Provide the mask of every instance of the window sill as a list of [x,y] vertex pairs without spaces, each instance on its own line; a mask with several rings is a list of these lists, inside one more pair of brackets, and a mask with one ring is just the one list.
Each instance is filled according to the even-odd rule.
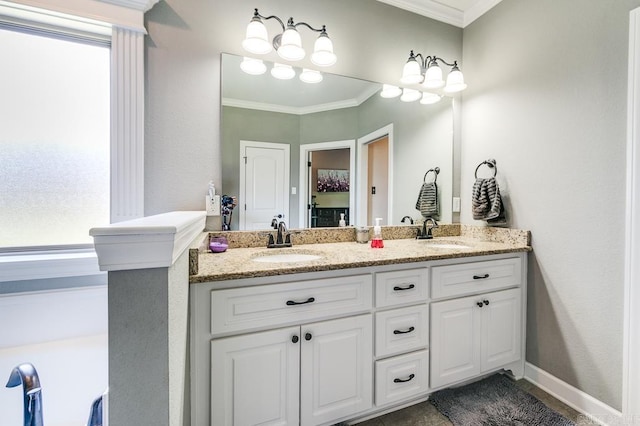
[[0,254],[0,282],[81,276],[101,274],[98,264],[97,256],[94,249],[77,249],[73,250],[10,253]]

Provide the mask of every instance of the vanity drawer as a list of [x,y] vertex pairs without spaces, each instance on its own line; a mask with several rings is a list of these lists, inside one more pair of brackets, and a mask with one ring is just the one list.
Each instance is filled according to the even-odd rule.
[[376,307],[382,307],[395,306],[405,304],[426,302],[428,295],[428,268],[415,269],[376,273]]
[[420,305],[404,308],[396,309],[388,311],[378,312],[375,314],[376,336],[375,349],[376,357],[382,357],[392,355],[424,348],[428,347],[429,329],[429,317],[427,305]]
[[431,294],[434,299],[478,293],[521,285],[522,279],[522,260],[518,257],[512,258],[448,265],[431,267],[431,281],[432,285]]
[[375,389],[375,402],[376,406],[381,406],[408,398],[417,396],[428,391],[428,374],[429,354],[427,350],[420,351],[387,359],[380,361],[376,361],[375,366],[376,382]]
[[370,274],[336,278],[302,281],[278,284],[211,291],[211,335],[216,335],[293,323],[297,324],[319,319],[354,314],[370,310],[372,306],[372,278]]

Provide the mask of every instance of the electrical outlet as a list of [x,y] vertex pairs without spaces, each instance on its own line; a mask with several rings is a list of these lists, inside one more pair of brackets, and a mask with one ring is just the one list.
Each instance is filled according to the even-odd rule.
[[453,197],[452,200],[452,211],[455,212],[460,212],[461,208],[461,201],[460,197]]
[[297,189],[296,187],[292,187],[291,189],[291,193],[292,195],[296,195],[297,193]]
[[215,195],[211,198],[208,194],[206,197],[206,216],[220,216],[221,212],[221,200],[220,195]]

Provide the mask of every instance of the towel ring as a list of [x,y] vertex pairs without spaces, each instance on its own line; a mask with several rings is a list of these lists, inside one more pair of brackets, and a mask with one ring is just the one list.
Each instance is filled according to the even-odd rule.
[[426,178],[429,173],[432,172],[435,174],[434,181],[435,183],[437,181],[437,177],[440,172],[440,168],[438,167],[434,167],[436,168],[429,169],[425,174],[423,178],[423,182],[426,182]]
[[478,170],[481,166],[486,164],[489,168],[494,169],[494,172],[493,177],[496,177],[497,173],[497,167],[496,160],[494,159],[489,159],[481,163],[476,167],[474,175],[477,180],[478,176],[477,178],[477,172]]

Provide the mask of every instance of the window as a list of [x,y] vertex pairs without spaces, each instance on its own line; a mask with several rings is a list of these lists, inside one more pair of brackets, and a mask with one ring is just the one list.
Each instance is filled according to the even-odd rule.
[[109,223],[110,177],[110,52],[108,41],[82,40],[62,35],[45,35],[36,31],[15,31],[0,27],[0,55],[3,59],[0,69],[0,179],[0,249],[10,247],[81,245],[93,243],[88,231],[92,226]]

